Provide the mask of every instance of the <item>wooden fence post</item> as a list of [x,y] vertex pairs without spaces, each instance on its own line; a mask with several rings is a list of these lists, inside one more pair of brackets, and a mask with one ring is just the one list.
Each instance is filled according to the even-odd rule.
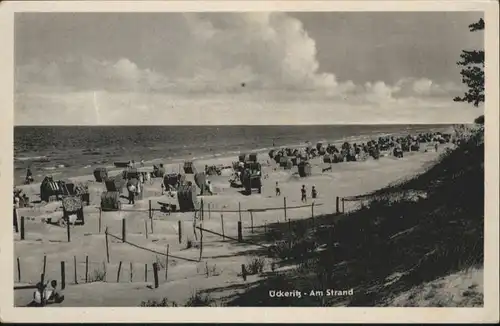
[[239,219],[240,224],[242,220],[241,209],[241,204],[239,201],[238,205]]
[[145,275],[144,273],[145,277],[145,282],[149,281],[148,280],[148,279],[147,275],[148,277],[147,272],[147,264],[145,264],[144,269]]
[[74,256],[74,283],[77,284],[78,284],[77,275],[77,267],[76,256]]
[[267,234],[267,221],[264,221],[264,234]]
[[15,207],[13,209],[13,221],[15,233],[19,233],[18,219],[17,215],[17,211]]
[[117,274],[117,283],[121,282],[120,281],[120,277],[122,264],[122,260],[121,262],[120,260],[118,269]]
[[[44,255],[43,262],[43,272],[42,272],[44,276],[46,273],[46,269],[47,257],[48,256]],[[44,281],[42,278],[42,283],[43,285],[43,281]]]
[[124,216],[122,219],[122,242],[126,242],[126,220]]
[[98,223],[99,233],[100,235],[102,228],[101,230],[102,222],[102,209],[103,208],[99,207],[99,218]]
[[242,237],[242,222],[240,221],[238,221],[238,242],[242,242],[243,238]]
[[203,221],[204,219],[204,201],[202,197],[201,201],[200,210],[200,220]]
[[210,220],[211,218],[211,203],[208,203],[208,216]]
[[200,228],[200,248],[199,261],[201,261],[203,248],[203,223]]
[[152,203],[150,199],[149,202],[149,214],[151,230],[151,234],[154,233],[154,227],[153,218]]
[[64,290],[66,285],[65,274],[65,262],[63,261],[60,262],[61,270],[61,289]]
[[245,264],[241,264],[241,272],[243,280],[246,281],[247,277],[246,268],[245,269]]
[[178,222],[178,239],[180,245],[182,242],[182,224],[180,220]]
[[71,242],[71,237],[70,224],[70,220],[68,215],[67,217],[66,225],[67,227],[67,241],[70,242]]
[[158,270],[158,265],[155,261],[155,263],[153,263],[154,281],[154,287],[157,288],[159,287]]
[[254,226],[253,217],[253,213],[254,212],[250,211],[251,223],[251,232],[253,235],[254,231]]
[[21,223],[20,227],[21,235],[21,240],[25,240],[25,220],[24,216],[21,216]]
[[339,214],[340,212],[339,202],[339,198],[337,195],[336,200],[336,213]]
[[148,239],[148,233],[147,220],[144,220],[144,224],[145,232],[146,239]]
[[106,227],[105,232],[105,240],[106,248],[107,262],[109,265],[110,261],[109,247],[108,240],[108,227]]
[[85,268],[85,283],[88,283],[88,273],[89,275],[88,271],[89,263],[88,259],[88,255],[86,255]]
[[105,261],[103,261],[103,265],[104,277],[104,281],[107,282],[107,266]]
[[345,206],[344,203],[345,205],[345,200],[346,199],[342,198],[342,213],[345,213]]
[[18,274],[17,272],[18,276],[18,281],[20,284],[21,280],[21,269],[20,260],[18,256],[17,259],[17,266]]
[[167,244],[166,262],[165,267],[165,280],[169,279],[168,278],[168,274],[169,260],[169,244]]
[[286,222],[287,219],[287,210],[286,197],[284,197],[284,218]]
[[130,262],[130,281],[132,284],[133,280],[133,264],[134,263]]
[[222,231],[223,241],[225,240],[225,235],[224,224],[224,220],[222,212],[221,215],[221,227]]
[[312,219],[313,227],[315,227],[315,223],[314,210],[314,204],[316,203],[312,202],[311,207],[311,215]]

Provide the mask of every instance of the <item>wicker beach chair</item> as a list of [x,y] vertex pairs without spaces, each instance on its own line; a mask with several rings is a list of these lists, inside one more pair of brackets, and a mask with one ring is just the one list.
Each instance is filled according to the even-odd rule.
[[94,170],[93,174],[95,178],[96,182],[102,182],[108,177],[108,173],[107,169],[103,167],[99,167]]

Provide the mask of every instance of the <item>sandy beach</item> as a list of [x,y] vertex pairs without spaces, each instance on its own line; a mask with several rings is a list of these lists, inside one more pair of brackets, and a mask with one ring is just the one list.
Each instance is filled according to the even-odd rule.
[[[46,255],[45,280],[61,278],[61,262],[65,262],[66,287],[63,291],[65,299],[59,306],[138,306],[142,301],[168,298],[182,305],[195,291],[212,290],[216,298],[244,290],[261,276],[249,276],[245,282],[241,276],[241,265],[248,263],[252,256],[247,253],[254,247],[204,231],[202,257],[200,261],[200,233],[194,234],[193,225],[194,213],[166,213],[155,211],[151,221],[148,216],[149,201],[154,209],[160,209],[159,201],[173,201],[160,193],[161,178],[154,179],[144,184],[144,198],[131,205],[122,199],[122,212],[102,212],[102,226],[99,234],[99,215],[100,195],[105,189],[104,184],[95,182],[93,176],[86,175],[70,179],[88,184],[90,193],[90,205],[84,208],[86,225],[71,227],[71,242],[67,242],[66,228],[43,223],[42,219],[49,217],[58,218],[62,216],[61,202],[18,209],[18,215],[25,217],[25,240],[20,241],[20,234],[15,234],[14,272],[16,287],[38,282],[43,271],[43,262]],[[228,181],[230,172],[208,177],[214,186],[215,195],[197,198],[204,201],[204,220],[196,225],[218,233],[222,232],[221,216],[223,216],[224,234],[236,239],[240,206],[244,240],[252,231],[252,218],[255,233],[264,231],[266,225],[279,222],[285,224],[284,197],[287,205],[286,218],[291,220],[302,219],[335,212],[337,197],[347,197],[369,193],[399,180],[413,176],[432,163],[449,144],[441,145],[437,152],[423,144],[418,152],[410,152],[400,159],[384,154],[378,161],[368,157],[367,161],[332,164],[331,171],[321,172],[326,165],[320,156],[311,160],[312,176],[303,178],[298,177],[296,166],[289,170],[284,170],[268,158],[267,151],[259,154],[258,159],[263,168],[263,188],[261,194],[242,195],[239,189],[231,188]],[[236,155],[231,157],[216,157],[194,161],[199,172],[208,164],[229,166],[238,159]],[[15,290],[15,306],[24,306],[31,300],[33,289]],[[39,194],[40,183],[18,186],[33,202]],[[122,220],[126,220],[126,241],[154,251],[147,251],[121,241]],[[159,267],[159,288],[153,288],[154,277],[152,265],[155,261]],[[319,192],[311,210],[310,188],[314,185]],[[110,259],[107,263],[104,229],[108,229]],[[300,189],[303,184],[307,188],[308,200],[305,204],[301,202]],[[175,163],[166,165],[166,172],[177,172],[181,165]],[[346,201],[344,211],[356,209],[356,203]],[[280,184],[281,196],[275,196],[275,182]],[[166,256],[157,253],[167,253],[167,247],[169,252],[168,271],[166,267]],[[146,168],[156,164],[156,160],[145,162]],[[107,275],[103,281],[100,276],[105,269]],[[310,205],[296,210],[289,207]],[[183,233],[179,242],[179,224]],[[263,269],[270,270],[270,260]],[[122,169],[116,169],[110,175],[119,173]],[[193,175],[187,175],[187,180],[193,181]],[[250,209],[261,210],[249,214]],[[19,280],[18,261],[21,271]]]

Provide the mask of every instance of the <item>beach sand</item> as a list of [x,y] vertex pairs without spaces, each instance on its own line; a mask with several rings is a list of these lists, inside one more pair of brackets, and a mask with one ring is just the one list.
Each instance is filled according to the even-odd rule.
[[[252,256],[249,252],[258,247],[226,239],[224,242],[220,236],[204,232],[202,260],[198,263],[169,257],[167,281],[165,266],[166,257],[137,248],[110,236],[109,241],[110,263],[106,263],[106,248],[104,230],[121,238],[122,219],[126,220],[127,241],[163,253],[169,248],[169,254],[198,261],[200,252],[193,228],[193,213],[173,213],[169,215],[156,211],[153,215],[153,231],[148,216],[149,199],[153,208],[159,208],[158,201],[166,201],[166,196],[161,195],[161,178],[144,185],[144,199],[132,206],[122,199],[124,212],[103,212],[101,234],[98,228],[100,196],[105,189],[103,184],[94,182],[93,176],[84,176],[70,179],[81,182],[89,182],[91,204],[85,208],[85,226],[71,227],[71,242],[67,243],[66,228],[42,223],[41,219],[45,217],[62,217],[62,209],[59,202],[33,208],[18,209],[18,216],[25,216],[26,239],[21,242],[19,234],[15,234],[14,273],[16,286],[37,283],[43,271],[43,261],[46,254],[45,280],[56,279],[60,283],[61,260],[65,262],[66,285],[64,302],[55,306],[75,307],[122,306],[137,306],[148,299],[159,300],[165,297],[182,305],[196,291],[210,290],[213,298],[222,298],[248,288],[262,276],[249,276],[245,282],[240,275],[242,264],[248,263]],[[424,143],[419,152],[406,153],[403,159],[385,156],[376,161],[370,158],[363,162],[346,162],[332,165],[332,170],[322,173],[322,168],[330,164],[323,164],[321,158],[312,159],[312,176],[300,179],[295,166],[291,171],[280,168],[264,153],[258,155],[263,167],[263,189],[261,194],[253,193],[249,196],[242,195],[239,189],[229,188],[228,175],[209,177],[214,186],[215,195],[203,197],[205,208],[203,228],[221,233],[221,215],[223,214],[225,235],[237,238],[238,206],[242,211],[243,239],[251,233],[251,218],[248,209],[283,207],[285,196],[287,207],[303,205],[300,199],[300,188],[304,183],[308,191],[308,205],[312,204],[309,191],[313,185],[317,188],[319,197],[315,199],[314,215],[335,213],[337,196],[346,197],[369,193],[402,179],[412,177],[434,161],[447,145],[441,145],[437,153],[431,148],[426,152]],[[278,222],[285,223],[284,209],[256,212],[252,213],[255,232],[263,232],[264,225]],[[221,164],[229,166],[238,159],[234,157],[218,157],[194,162],[200,172],[206,164]],[[292,220],[312,217],[311,206],[286,210],[287,218]],[[24,306],[31,300],[33,289],[15,290],[15,306]],[[32,200],[37,198],[40,183],[20,187]],[[153,289],[153,262],[159,262],[159,288]],[[106,265],[106,282],[91,282],[98,270],[103,270]],[[179,164],[166,165],[167,172],[178,172]],[[345,202],[345,211],[356,209],[357,203]],[[275,181],[280,183],[281,196],[275,197]],[[89,283],[85,283],[86,255],[89,261],[88,274]],[[178,222],[182,224],[182,241],[178,241]],[[21,267],[21,279],[18,280],[17,257]],[[119,284],[117,278],[120,261],[121,265]],[[186,250],[188,241],[195,245]],[[188,175],[187,180],[193,180],[193,175]],[[145,223],[149,234],[145,235]],[[269,263],[264,269],[270,271]],[[145,162],[149,167],[152,162]]]

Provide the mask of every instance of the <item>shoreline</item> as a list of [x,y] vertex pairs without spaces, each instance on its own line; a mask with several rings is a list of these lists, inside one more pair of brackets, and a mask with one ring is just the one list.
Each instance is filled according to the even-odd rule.
[[[262,147],[255,149],[244,149],[208,154],[203,153],[197,154],[176,155],[175,157],[159,157],[144,161],[144,168],[152,168],[153,164],[163,163],[167,173],[179,171],[179,166],[182,172],[182,166],[185,161],[192,161],[198,169],[202,165],[217,165],[217,163],[210,163],[216,161],[231,163],[238,160],[238,155],[242,153],[257,153],[262,162],[262,154],[268,159],[268,153],[271,149],[290,148],[292,149],[305,147],[308,140],[304,140],[303,142],[286,144],[277,146]],[[116,175],[124,168],[118,168],[111,164],[96,164],[77,168],[67,173],[64,172],[72,169],[70,167],[54,168],[50,170],[40,171],[35,171],[43,173],[33,173],[37,180],[32,185],[24,185],[24,173],[17,176],[14,170],[14,186],[21,189],[28,186],[39,185],[45,176],[52,175],[57,180],[69,180],[78,182],[95,181],[93,174],[94,170],[99,167],[105,167],[110,175]],[[367,134],[348,136],[332,139],[323,139],[308,142],[315,148],[317,142],[321,142],[338,146],[345,142],[354,143],[367,142],[368,140],[389,135],[397,137],[409,134],[416,134],[426,132],[434,132],[438,131],[452,133],[453,131],[453,125],[445,126],[438,125],[434,128],[430,126],[408,130],[403,130],[395,132],[375,132]],[[20,160],[17,161],[27,161],[26,159]],[[34,156],[40,158],[45,156]],[[19,183],[15,180],[19,178]],[[140,163],[136,160],[136,164]],[[62,178],[58,177],[62,175]],[[89,173],[84,172],[89,171]]]

